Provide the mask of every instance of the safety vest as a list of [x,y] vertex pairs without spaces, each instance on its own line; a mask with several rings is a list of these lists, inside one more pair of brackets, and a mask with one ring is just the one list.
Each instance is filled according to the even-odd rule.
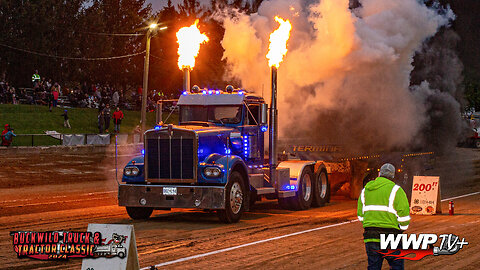
[[35,73],[35,74],[32,75],[32,82],[34,82],[38,80],[39,82],[40,80],[40,75]]
[[383,177],[378,177],[376,180],[369,182],[361,192],[358,202],[357,213],[358,219],[363,222],[363,227],[369,227],[390,228],[403,230],[407,229],[410,221],[408,200],[406,195],[402,188],[391,181]]

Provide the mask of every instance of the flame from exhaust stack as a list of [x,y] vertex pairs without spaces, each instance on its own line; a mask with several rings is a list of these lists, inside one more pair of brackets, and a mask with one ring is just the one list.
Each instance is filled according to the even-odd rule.
[[292,28],[292,26],[289,20],[284,20],[276,15],[274,20],[280,24],[276,30],[270,34],[270,40],[269,51],[266,56],[267,59],[269,59],[269,65],[270,67],[274,66],[278,68],[280,63],[283,61],[283,58],[286,54],[288,50],[287,47],[287,42],[290,36],[290,32]]
[[192,69],[195,65],[195,59],[199,53],[200,45],[209,41],[209,38],[203,33],[201,33],[197,25],[199,21],[198,18],[193,25],[188,27],[184,27],[179,30],[176,34],[177,38],[177,43],[179,44],[178,53],[179,56],[178,61],[178,66],[180,70],[187,68]]

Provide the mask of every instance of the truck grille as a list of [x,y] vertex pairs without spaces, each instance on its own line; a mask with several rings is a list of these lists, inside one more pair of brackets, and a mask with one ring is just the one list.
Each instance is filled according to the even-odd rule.
[[196,177],[196,140],[193,132],[181,132],[174,130],[173,135],[169,136],[164,130],[152,133],[146,135],[146,154],[145,158],[147,180],[151,182],[170,183],[191,183],[195,182]]

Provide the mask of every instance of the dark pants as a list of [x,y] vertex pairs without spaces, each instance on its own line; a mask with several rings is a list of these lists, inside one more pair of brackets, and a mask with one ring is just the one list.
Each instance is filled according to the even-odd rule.
[[108,130],[110,125],[110,117],[105,117],[105,130]]
[[57,103],[58,101],[57,100],[53,100],[53,107],[57,107]]
[[[378,242],[367,242],[366,244],[365,242],[366,251],[368,258],[368,270],[381,270],[384,258],[383,255],[377,252],[375,252],[379,250],[382,252],[387,252],[387,250],[380,250],[380,243]],[[404,259],[401,259],[395,260],[395,257],[387,257],[389,256],[385,257],[385,258],[390,266],[390,269],[395,270],[403,270],[404,268]],[[396,254],[398,253],[393,253]]]

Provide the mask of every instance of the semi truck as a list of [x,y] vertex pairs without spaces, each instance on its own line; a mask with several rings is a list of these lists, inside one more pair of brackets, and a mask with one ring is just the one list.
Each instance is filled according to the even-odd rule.
[[[377,175],[377,171],[383,161],[394,162],[398,170],[398,177],[408,179],[412,174],[419,173],[408,169],[406,160],[428,156],[433,153],[406,153],[382,155],[378,154],[355,156],[348,157],[341,154],[341,148],[336,146],[296,144],[287,140],[279,143],[277,133],[276,82],[272,84],[272,99],[269,107],[262,97],[228,85],[224,91],[215,89],[201,89],[197,86],[181,94],[177,104],[179,108],[179,125],[165,124],[161,123],[144,133],[144,153],[132,159],[125,167],[118,193],[118,205],[126,207],[127,214],[133,219],[148,219],[155,209],[190,208],[214,210],[222,222],[231,223],[238,222],[243,214],[260,198],[276,199],[282,208],[293,210],[300,210],[322,206],[329,202],[331,193],[346,187],[351,198],[357,198],[363,186]],[[268,157],[265,156],[266,143],[268,135]]]

